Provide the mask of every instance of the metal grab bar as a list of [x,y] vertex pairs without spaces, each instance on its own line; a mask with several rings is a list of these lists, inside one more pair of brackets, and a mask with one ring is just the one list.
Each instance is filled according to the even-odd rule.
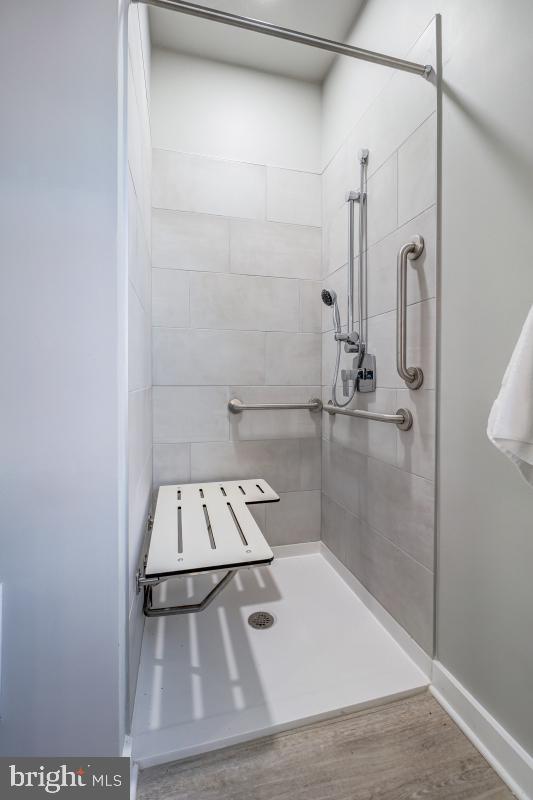
[[328,403],[327,405],[323,406],[323,410],[331,415],[339,414],[359,418],[370,420],[396,424],[399,429],[403,431],[407,431],[412,427],[413,419],[411,412],[407,409],[403,408],[398,409],[395,414],[391,414],[375,412],[371,412],[357,409],[347,409],[342,407],[338,407]]
[[228,402],[228,408],[231,413],[238,414],[246,410],[284,410],[307,409],[311,411],[321,411],[323,404],[319,398],[313,398],[306,403],[288,403],[266,404],[254,404],[252,405],[244,404],[238,399],[234,398]]
[[423,382],[423,370],[419,367],[408,367],[406,363],[407,359],[406,355],[407,341],[406,325],[407,305],[407,261],[417,259],[424,252],[424,240],[422,236],[415,235],[412,240],[403,245],[398,252],[397,266],[397,370],[399,375],[405,382],[410,389],[419,389]]

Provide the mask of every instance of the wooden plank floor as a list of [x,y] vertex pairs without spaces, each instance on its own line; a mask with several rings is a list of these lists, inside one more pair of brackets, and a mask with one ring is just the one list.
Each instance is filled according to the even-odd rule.
[[488,764],[431,696],[426,693],[383,706],[351,714],[186,760],[144,770],[139,777],[138,800],[509,800],[513,796]]

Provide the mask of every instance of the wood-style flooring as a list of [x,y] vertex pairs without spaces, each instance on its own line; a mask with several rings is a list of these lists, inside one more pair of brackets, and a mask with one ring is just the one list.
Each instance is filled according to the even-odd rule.
[[489,765],[428,692],[390,704],[354,713],[182,761],[144,770],[139,775],[138,800],[510,800],[513,796]]

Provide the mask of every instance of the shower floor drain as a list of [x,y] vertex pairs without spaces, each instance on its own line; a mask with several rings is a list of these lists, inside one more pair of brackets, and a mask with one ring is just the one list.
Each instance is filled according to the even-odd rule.
[[252,628],[257,629],[266,629],[271,627],[274,623],[274,617],[269,613],[265,611],[259,611],[251,614],[248,618],[248,623]]

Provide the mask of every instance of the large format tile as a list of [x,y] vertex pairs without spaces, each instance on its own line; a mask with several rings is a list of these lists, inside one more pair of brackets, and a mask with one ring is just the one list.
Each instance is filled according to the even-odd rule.
[[[424,389],[435,389],[436,361],[436,304],[434,298],[410,305],[407,309],[407,343],[406,354],[408,367],[420,366],[424,373]],[[368,321],[368,350],[376,356],[376,373],[378,387],[405,388],[406,384],[399,376],[396,365],[396,311],[372,317]]]
[[433,640],[433,573],[401,550],[365,523],[324,495],[322,501],[322,520],[323,539],[330,549],[422,647],[428,654],[432,654]]
[[395,153],[367,181],[368,246],[370,246],[389,234],[397,227],[397,158]]
[[322,318],[321,283],[316,281],[304,280],[299,282],[299,331],[305,333],[320,333],[322,330]]
[[339,149],[324,169],[322,189],[323,195],[323,223],[329,221],[340,207],[344,205],[346,193],[350,190],[359,188],[358,181],[358,172],[357,151],[351,147],[351,143],[347,140]]
[[226,385],[230,383],[245,384],[263,384],[265,379],[265,334],[261,332],[245,331],[182,330],[162,327],[153,329],[153,385]]
[[225,480],[260,477],[265,479],[278,493],[307,490],[315,490],[320,488],[320,441],[316,439],[298,439],[290,440],[278,439],[261,441],[196,443],[191,445],[191,480],[195,482],[203,480]]
[[434,557],[434,483],[370,457],[367,466],[367,480],[366,491],[362,500],[360,517],[367,520],[371,527],[381,533],[398,547],[429,569],[433,569]]
[[228,219],[220,216],[175,211],[155,208],[152,219],[152,263],[154,267],[190,270],[213,271],[221,272],[229,271],[230,239],[230,224]]
[[294,278],[319,279],[321,274],[321,232],[319,228],[285,224],[276,222],[237,220],[233,219],[230,223],[231,247],[231,271],[236,273]]
[[323,492],[333,500],[356,516],[360,515],[360,510],[366,490],[367,478],[367,458],[361,454],[340,444],[331,442],[323,439],[322,446],[322,482]]
[[321,493],[318,489],[314,491],[293,492],[281,494],[279,503],[266,504],[266,538],[271,546],[294,544],[302,542],[315,541],[320,540],[321,518]]
[[[246,412],[230,415],[230,438],[236,440],[253,440],[307,438],[321,436],[322,413],[302,409],[300,410],[264,410],[256,412]],[[320,386],[231,386],[230,394],[246,404],[281,403],[304,403],[315,397],[320,397]]]
[[408,431],[396,430],[397,438],[397,466],[407,471],[431,480],[435,480],[436,402],[435,391],[422,388],[415,391],[404,389],[396,390],[396,405],[410,410],[413,416],[413,427]]
[[411,557],[365,523],[360,523],[359,536],[353,539],[347,554],[347,566],[375,597],[421,646],[429,655],[433,651],[433,573]]
[[271,167],[267,167],[267,220],[320,227],[321,223],[321,176],[317,174],[292,170]]
[[[436,299],[430,299],[426,301],[410,305],[407,310],[407,366],[418,366],[422,368],[424,373],[424,379],[423,388],[428,389],[435,389],[436,381]],[[405,384],[400,381],[400,387],[404,388]]]
[[152,388],[148,388],[128,393],[128,481],[130,489],[130,494],[136,492],[143,470],[152,448]]
[[436,207],[432,207],[391,234],[369,249],[367,259],[367,316],[375,316],[396,309],[397,275],[397,255],[401,247],[417,234],[423,236],[425,245],[423,254],[417,260],[408,260],[407,279],[407,303],[410,304],[434,297],[436,292]]
[[[325,544],[342,563],[347,567],[347,554],[353,550],[353,539],[359,536],[359,529],[361,525],[359,518],[349,512],[330,498],[323,492],[321,506],[321,537]],[[350,568],[355,574],[352,564]]]
[[[325,224],[324,231],[324,254],[323,275],[327,276],[348,262],[348,227],[349,223],[348,206],[344,203]],[[356,226],[354,241],[355,252],[358,252],[358,227]]]
[[149,308],[150,304],[151,284],[151,261],[150,250],[147,238],[147,234],[140,210],[136,193],[130,172],[128,178],[128,276],[144,308]]
[[[397,430],[395,426],[376,421],[370,421],[339,415],[324,415],[323,424],[323,436],[330,441],[357,451],[364,455],[368,455],[394,465],[397,463]],[[365,394],[357,394],[348,407],[354,409],[384,413],[394,413],[397,407],[396,392],[392,389],[384,389],[378,388],[376,392]],[[339,389],[339,400],[343,400]]]
[[189,272],[169,269],[152,269],[152,325],[184,328],[189,326]]
[[411,135],[398,151],[398,203],[399,223],[401,224],[411,219],[436,202],[437,146],[436,112],[415,131]]
[[151,353],[150,334],[151,330],[149,309],[143,308],[130,282],[128,297],[128,382],[130,391],[151,387]]
[[268,332],[266,336],[266,383],[273,385],[319,385],[321,381],[321,334],[290,334],[279,332]]
[[264,219],[266,210],[266,176],[265,167],[181,153],[175,151],[154,149],[153,154],[153,205],[158,208],[240,217],[250,219]]
[[[375,172],[402,144],[437,107],[437,92],[434,83],[429,81],[420,82],[412,81],[412,75],[396,70],[390,79],[359,121],[349,139],[353,153],[370,144],[369,174]],[[414,62],[436,64],[436,37],[435,22],[433,21],[406,57]]]
[[368,349],[376,358],[376,375],[378,387],[391,388],[399,387],[403,384],[397,373],[396,362],[396,312],[394,311],[369,318],[367,322],[368,341]]
[[168,444],[155,444],[153,448],[153,483],[156,488],[162,485],[184,483],[190,482],[190,444],[186,443],[172,443]]
[[205,273],[192,273],[190,291],[191,325],[198,328],[231,329],[237,330],[290,331],[298,331],[298,282],[289,279]]
[[227,388],[157,386],[153,387],[154,430],[154,443],[171,443],[197,441],[220,441],[227,440],[229,436],[229,428],[227,403],[229,399]]

